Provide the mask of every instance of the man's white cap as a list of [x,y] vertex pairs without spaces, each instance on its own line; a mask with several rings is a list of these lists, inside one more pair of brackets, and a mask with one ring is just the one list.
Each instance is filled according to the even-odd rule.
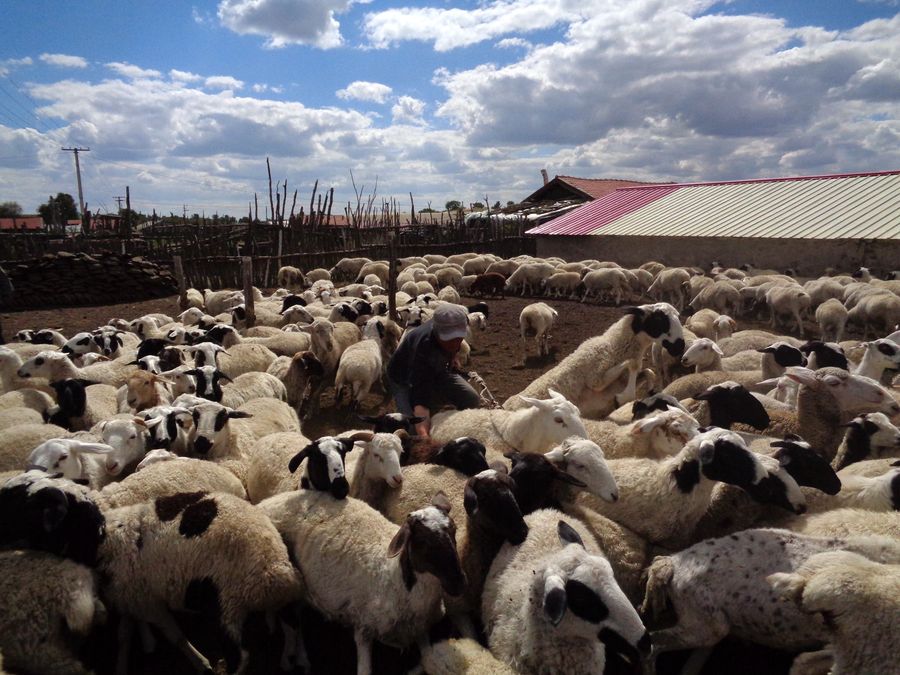
[[442,340],[452,340],[458,338],[465,338],[468,330],[468,312],[466,308],[460,305],[449,303],[440,303],[434,311],[433,318],[434,330],[438,338]]

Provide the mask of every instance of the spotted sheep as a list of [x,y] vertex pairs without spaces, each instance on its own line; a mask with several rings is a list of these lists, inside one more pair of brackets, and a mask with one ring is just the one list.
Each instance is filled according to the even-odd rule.
[[[185,609],[207,616],[224,634],[223,651],[228,672],[239,672],[248,656],[242,646],[242,627],[248,612],[278,609],[298,596],[300,584],[280,536],[266,517],[247,502],[230,494],[181,493],[122,508],[105,508],[97,494],[63,479],[46,478],[41,472],[31,472],[6,483],[0,491],[4,506],[26,515],[20,525],[3,524],[0,540],[3,544],[24,540],[30,547],[54,553],[97,570],[102,575],[104,596],[126,621],[139,620],[153,624],[199,670],[211,670],[210,662],[187,640],[170,612]],[[127,643],[118,651],[120,673],[128,669]],[[44,523],[41,532],[34,523]]]

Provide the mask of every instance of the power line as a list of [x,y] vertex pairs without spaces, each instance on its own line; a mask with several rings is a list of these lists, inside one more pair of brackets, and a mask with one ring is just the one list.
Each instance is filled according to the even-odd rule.
[[[13,88],[30,102],[33,107],[29,108],[16,99],[15,99],[4,89],[4,93],[37,121],[39,130],[46,134],[50,131],[50,127],[45,118],[38,115],[35,111],[39,105],[28,93],[26,89],[7,74],[2,77],[12,84]],[[43,125],[44,129],[39,129]]]

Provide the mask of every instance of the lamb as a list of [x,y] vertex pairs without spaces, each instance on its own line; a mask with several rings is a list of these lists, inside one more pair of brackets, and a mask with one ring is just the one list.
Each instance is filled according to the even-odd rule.
[[24,362],[17,371],[18,376],[23,378],[36,377],[46,377],[48,381],[55,381],[67,379],[81,379],[116,387],[124,385],[128,377],[136,368],[128,362],[122,359],[97,363],[84,368],[77,368],[66,355],[60,352],[44,351]]
[[801,340],[788,336],[781,336],[767,331],[757,330],[745,330],[735,332],[730,338],[719,341],[719,345],[722,349],[725,356],[730,356],[746,350],[763,348],[780,341],[794,347],[798,347],[802,344]]
[[[210,663],[188,642],[169,611],[173,610],[215,611],[213,618],[224,630],[224,652],[228,672],[240,671],[247,655],[242,646],[241,631],[245,617],[252,611],[275,611],[299,596],[300,583],[280,536],[264,514],[243,500],[225,493],[181,493],[132,506],[113,509],[102,508],[91,493],[63,479],[40,478],[30,473],[6,483],[1,492],[26,514],[26,522],[43,522],[45,533],[29,530],[27,525],[3,538],[2,544],[23,537],[33,546],[97,569],[107,580],[104,595],[124,618],[149,622],[186,655],[196,669],[210,671]],[[120,673],[128,668],[127,647],[119,652]],[[218,599],[213,610],[207,601],[214,597]]]
[[884,371],[895,371],[900,369],[900,344],[888,339],[879,339],[864,344],[864,354],[862,359],[854,370],[855,374],[868,377],[880,381],[888,374]]
[[782,526],[800,534],[819,537],[844,537],[870,535],[891,537],[895,539],[900,538],[900,514],[896,511],[875,511],[853,508],[842,508],[818,513],[797,516],[782,523]]
[[[218,359],[218,365],[220,370],[233,380],[243,374],[254,371],[265,372],[277,357],[275,353],[262,344],[250,343],[242,343],[234,346],[221,354]],[[214,365],[214,362],[206,365]]]
[[440,443],[446,442],[462,436],[475,436],[488,448],[489,458],[497,458],[498,452],[515,449],[525,452],[543,452],[571,436],[588,437],[576,406],[559,393],[551,389],[547,400],[524,398],[529,407],[514,411],[502,410],[472,409],[437,413],[432,419],[430,433],[433,440]]
[[491,566],[485,585],[482,608],[489,647],[497,657],[520,673],[603,673],[607,661],[604,644],[617,651],[625,651],[636,663],[640,653],[648,651],[650,644],[648,635],[636,612],[615,581],[610,565],[591,536],[581,523],[552,509],[545,509],[526,516],[529,534],[521,545],[504,544]]
[[324,370],[320,361],[311,351],[303,351],[290,358],[286,357],[279,357],[268,367],[267,372],[275,376],[284,383],[287,394],[287,402],[299,412],[307,396],[307,390],[315,391],[324,376]]
[[722,314],[730,313],[735,316],[739,316],[742,305],[741,295],[737,288],[727,281],[717,281],[703,288],[690,302],[690,307],[696,310],[703,309],[712,309]]
[[83,431],[91,428],[100,422],[116,415],[119,409],[118,402],[118,392],[116,388],[105,384],[89,384],[78,378],[52,382],[52,386],[57,392],[58,405],[47,410],[49,421],[74,431]]
[[838,471],[856,462],[883,457],[895,458],[900,456],[900,430],[882,413],[869,413],[858,416],[846,425],[848,429],[832,463],[833,468]]
[[894,668],[900,655],[896,639],[900,626],[900,606],[898,602],[900,591],[900,564],[881,564],[856,553],[845,551],[830,551],[811,556],[793,572],[774,573],[766,578],[775,593],[793,602],[802,614],[824,616],[834,663],[831,673],[838,675],[848,673],[887,672]]
[[885,291],[880,293],[873,293],[861,299],[848,313],[848,321],[862,324],[865,339],[869,337],[870,332],[884,334],[890,332],[900,321],[900,297],[890,292]]
[[550,355],[549,342],[551,338],[550,332],[558,316],[558,312],[544,302],[537,302],[528,305],[522,309],[519,319],[520,329],[523,345],[525,346],[527,337],[533,337],[538,346],[538,352],[540,356]]
[[822,341],[827,341],[840,342],[843,335],[848,318],[848,312],[840,300],[834,298],[830,298],[817,307],[815,313],[815,317],[820,329]]
[[44,424],[22,423],[5,429],[0,437],[0,473],[14,470],[21,471],[27,464],[29,455],[33,449],[48,440],[60,438],[67,438],[70,434],[67,430],[54,424]]
[[[743,487],[758,499],[775,499],[797,512],[805,510],[804,497],[796,483],[775,462],[751,452],[741,438],[733,432],[714,428],[691,439],[678,454],[659,461],[647,459],[611,459],[608,464],[625,499],[613,503],[601,502],[587,495],[580,495],[576,503],[589,507],[628,528],[653,543],[674,548],[688,539],[710,504],[715,480]],[[787,487],[786,493],[773,494],[768,484],[773,473]],[[654,505],[666,504],[665,511],[655,511]]]
[[261,372],[250,372],[240,375],[223,388],[218,385],[221,379],[231,380],[214,366],[204,366],[187,371],[187,374],[195,376],[197,383],[197,393],[201,398],[222,403],[225,407],[236,408],[253,399],[267,397],[283,401],[287,401],[287,393],[284,383],[273,375]]
[[103,622],[106,614],[91,570],[74,562],[40,551],[8,550],[0,552],[0,614],[3,618],[0,633],[0,647],[6,667],[29,672],[65,675],[91,672],[78,659],[77,652],[94,626]]
[[[723,359],[724,354],[720,347],[710,338],[698,338],[687,348],[682,357],[681,361],[683,365],[695,368],[695,373],[710,371],[734,370],[739,371],[747,370],[748,361],[759,361],[760,357],[754,352],[744,352]],[[750,356],[749,360],[745,354]]]
[[174,397],[172,392],[168,389],[169,383],[164,377],[144,370],[138,370],[130,375],[125,385],[117,391],[117,409],[119,413],[132,412],[137,412],[157,406],[170,404]]
[[504,291],[507,284],[506,278],[501,274],[493,272],[489,274],[478,274],[468,287],[468,291],[469,295],[478,295],[482,297],[493,296],[504,297]]
[[[610,412],[608,395],[602,393],[614,379],[622,374],[614,367],[630,361],[639,364],[649,346],[658,341],[671,354],[680,357],[684,349],[683,331],[675,308],[665,302],[626,309],[626,316],[608,328],[604,334],[585,341],[559,364],[535,380],[524,390],[504,403],[504,408],[514,410],[525,406],[522,396],[536,398],[546,396],[550,388],[562,393],[566,398],[578,406],[584,416],[589,417]],[[637,369],[630,371],[629,385],[636,381]]]
[[857,508],[878,511],[900,510],[900,468],[893,468],[882,475],[873,477],[847,474],[840,474],[841,491],[834,495],[819,494],[810,494],[807,499],[808,511],[812,513],[841,508]]
[[369,258],[359,257],[357,258],[343,258],[336,263],[329,271],[333,280],[348,280],[357,278],[363,266],[367,263],[373,262]]
[[[107,462],[114,467],[118,467],[117,474],[131,459],[127,448],[117,449],[105,443],[88,442],[72,438],[57,438],[48,440],[33,448],[28,457],[26,470],[38,470],[51,474],[57,474],[67,479],[81,481],[98,490],[114,480],[114,474],[108,469]],[[138,462],[134,461],[132,466]]]
[[512,292],[521,286],[521,295],[529,294],[532,295],[536,294],[540,289],[542,281],[550,277],[557,270],[552,264],[541,262],[530,262],[521,265],[514,271],[506,281],[505,290]]
[[[350,389],[350,403],[353,408],[358,408],[375,383],[381,383],[387,362],[397,345],[396,334],[391,338],[384,323],[377,318],[372,318],[366,324],[362,340],[346,347],[340,357],[335,376],[335,399],[337,404],[342,400],[345,386]],[[389,344],[385,344],[386,337]]]
[[477,673],[487,675],[515,675],[515,670],[501,662],[476,640],[469,638],[452,638],[444,640],[432,641],[430,645],[423,648],[421,655],[422,665],[427,673],[431,675],[458,675],[462,673]]
[[401,457],[403,453],[401,438],[406,435],[402,430],[394,433],[373,433],[365,435],[355,434],[352,438],[363,447],[360,454],[355,455],[352,466],[347,466],[346,470],[350,477],[349,496],[365,502],[378,510],[386,490],[396,488],[402,484]]
[[337,500],[329,494],[312,490],[277,494],[255,507],[269,517],[288,545],[304,583],[304,596],[327,618],[353,627],[357,651],[357,672],[362,675],[372,672],[371,649],[374,638],[402,648],[418,640],[425,644],[424,630],[440,616],[442,590],[453,596],[461,594],[465,581],[454,542],[455,526],[449,515],[450,505],[442,495],[437,495],[431,505],[410,513],[400,529],[365,503],[355,499]]
[[300,332],[289,333],[281,330],[273,331],[273,335],[266,337],[242,337],[233,326],[217,326],[210,329],[207,333],[207,338],[219,343],[231,353],[234,346],[240,344],[260,344],[279,356],[292,356],[298,352],[309,350],[310,345],[310,338],[306,333]]
[[807,312],[811,304],[810,297],[800,286],[796,285],[775,285],[766,292],[765,299],[770,311],[772,329],[776,327],[776,319],[782,316],[790,316],[795,320],[798,333],[803,334],[803,325],[801,315]]
[[873,537],[821,538],[804,536],[778,529],[750,529],[718,539],[708,539],[670,556],[657,557],[650,566],[642,614],[658,620],[669,603],[678,616],[674,627],[651,631],[654,658],[661,653],[673,650],[713,646],[729,634],[774,648],[796,651],[818,646],[829,638],[824,623],[783,603],[766,582],[767,575],[797,569],[811,556],[824,551],[845,549],[861,553],[874,560],[895,563],[900,562],[900,544],[890,539]]

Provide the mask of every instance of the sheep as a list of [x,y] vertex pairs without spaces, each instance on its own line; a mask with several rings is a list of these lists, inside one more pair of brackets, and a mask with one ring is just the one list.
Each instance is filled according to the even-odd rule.
[[[552,387],[578,406],[584,416],[589,417],[610,412],[608,396],[601,394],[623,371],[614,367],[629,362],[640,363],[648,347],[654,342],[659,342],[671,354],[680,357],[684,349],[683,331],[675,308],[665,302],[626,309],[626,316],[609,327],[604,334],[584,341],[576,350],[557,365],[532,382],[525,390],[507,400],[504,404],[505,409],[517,409],[525,405],[522,396],[536,398],[545,396]],[[633,388],[637,375],[637,369],[629,371],[629,383]]]
[[45,379],[29,378],[21,378],[18,374],[18,369],[22,366],[23,362],[21,355],[5,346],[0,346],[0,394],[8,393],[19,389],[38,389],[49,392]]
[[796,569],[814,554],[829,550],[846,549],[862,553],[875,560],[895,563],[900,561],[900,544],[887,538],[855,537],[825,539],[805,536],[779,529],[749,529],[718,539],[708,539],[670,556],[657,557],[650,566],[642,614],[658,621],[664,609],[670,604],[677,616],[677,623],[669,628],[651,631],[654,658],[661,653],[673,650],[713,646],[729,634],[766,646],[795,651],[817,646],[828,638],[823,621],[807,616],[782,602],[766,581],[767,575]]
[[839,675],[847,673],[887,672],[894,668],[900,655],[896,639],[900,626],[900,606],[897,601],[900,590],[900,564],[881,564],[856,553],[845,551],[830,551],[811,556],[794,571],[770,574],[767,578],[775,593],[792,602],[804,614],[824,617],[834,663],[830,672]]
[[478,274],[469,286],[467,290],[469,295],[478,295],[482,297],[493,296],[504,297],[504,291],[507,285],[507,279],[501,274],[494,272],[489,274]]
[[745,330],[736,332],[729,338],[718,341],[720,347],[723,351],[724,356],[731,356],[743,351],[751,349],[760,349],[777,342],[783,342],[794,347],[800,347],[801,341],[790,336],[780,336],[767,331],[755,330]]
[[204,366],[187,371],[187,374],[194,376],[197,382],[197,393],[202,398],[221,403],[227,407],[236,408],[253,399],[266,397],[284,401],[288,398],[286,388],[283,382],[275,376],[268,373],[258,372],[250,372],[240,375],[223,388],[219,384],[221,379],[231,380],[214,366]]
[[287,394],[287,402],[299,412],[306,398],[308,389],[316,390],[324,375],[324,368],[316,356],[310,351],[302,351],[290,358],[282,356],[277,358],[269,367],[266,372],[275,376],[284,383]]
[[[611,459],[608,463],[621,492],[628,497],[613,503],[601,502],[587,495],[580,495],[576,502],[620,523],[652,543],[672,547],[686,541],[710,505],[715,480],[742,487],[756,498],[775,501],[799,513],[805,508],[803,495],[795,481],[780,469],[777,462],[751,452],[741,438],[733,432],[714,428],[691,439],[678,454],[659,461],[648,459]],[[774,473],[786,488],[776,494],[769,487],[770,478]],[[654,504],[666,503],[665,511],[654,512]]]
[[310,346],[309,336],[304,332],[290,333],[279,330],[273,331],[272,336],[262,337],[242,337],[233,326],[217,326],[207,331],[207,338],[214,340],[229,351],[225,353],[231,354],[234,346],[240,344],[260,344],[279,356],[292,356],[298,352],[308,350]]
[[815,319],[819,326],[821,334],[822,341],[828,341],[839,342],[843,335],[848,318],[848,312],[840,300],[834,298],[830,298],[817,307],[815,313]]
[[872,379],[850,374],[838,368],[825,368],[815,371],[799,367],[789,369],[787,376],[801,384],[796,413],[784,411],[769,411],[773,422],[766,431],[769,435],[783,436],[788,433],[796,434],[808,442],[830,461],[834,459],[842,437],[841,425],[846,417],[866,412],[882,412],[892,417],[900,413],[900,406],[883,387]]
[[708,308],[715,310],[721,314],[729,313],[735,316],[739,315],[742,304],[740,292],[730,283],[726,281],[717,281],[702,289],[689,303],[690,307],[696,310]]
[[476,640],[469,638],[452,638],[432,642],[422,649],[421,656],[422,665],[427,673],[431,675],[458,675],[462,673],[477,673],[487,675],[515,675],[515,670],[501,662]]
[[91,432],[99,435],[101,441],[112,448],[112,452],[105,455],[105,470],[110,476],[119,477],[126,475],[136,470],[136,466],[144,457],[148,448],[149,433],[144,419],[140,417],[136,417],[129,419],[111,419],[100,422]]
[[878,511],[900,510],[900,468],[893,468],[882,474],[874,477],[839,473],[841,487],[839,493],[832,495],[812,493],[807,497],[808,512],[812,513],[841,508],[857,508]]
[[551,508],[527,515],[528,537],[519,545],[504,544],[491,566],[486,582],[482,602],[485,630],[491,650],[497,657],[520,673],[603,673],[606,663],[605,643],[618,652],[624,650],[636,663],[640,653],[649,650],[649,637],[635,610],[615,581],[610,565],[589,533],[579,522]]
[[511,292],[521,287],[521,295],[529,294],[533,295],[540,290],[542,281],[550,277],[557,269],[551,264],[540,262],[531,262],[522,265],[515,270],[506,281],[505,290]]
[[279,287],[294,291],[302,290],[306,284],[306,280],[302,272],[299,268],[290,266],[282,266],[278,271],[276,277],[276,282]]
[[384,323],[373,317],[365,326],[364,339],[346,347],[340,357],[335,376],[335,400],[339,403],[343,397],[345,385],[350,389],[350,402],[352,407],[358,408],[376,382],[381,383],[387,361],[393,352],[382,343],[387,331]]
[[130,412],[139,412],[156,406],[169,404],[174,397],[169,388],[169,382],[162,376],[143,370],[138,370],[130,375],[125,385],[117,391],[117,409],[119,413]]
[[270,433],[289,431],[300,431],[296,413],[284,402],[270,398],[258,398],[249,401],[236,410],[214,402],[207,402],[195,405],[190,409],[194,423],[189,435],[188,449],[192,453],[213,461],[232,460],[242,460],[255,440]]
[[683,285],[690,280],[691,275],[685,268],[669,268],[658,271],[653,283],[648,290],[648,295],[660,301],[670,301],[680,312],[684,307],[684,298]]
[[812,370],[817,370],[824,367],[836,367],[845,370],[849,370],[849,365],[848,360],[841,347],[835,343],[826,343],[815,340],[811,340],[800,346],[800,351],[807,356],[807,367]]
[[559,393],[551,389],[547,400],[524,398],[527,408],[514,411],[502,410],[472,409],[437,413],[432,418],[430,436],[437,442],[445,442],[463,436],[471,435],[479,439],[489,450],[494,452],[515,449],[525,452],[543,452],[571,436],[588,437],[576,406]]
[[537,302],[525,306],[522,310],[519,317],[520,331],[524,349],[527,337],[534,337],[538,347],[539,356],[549,355],[550,351],[549,342],[551,338],[550,332],[558,316],[558,312],[550,306],[543,302]]
[[329,271],[334,280],[348,280],[355,279],[359,276],[359,272],[366,263],[373,262],[368,258],[361,257],[357,258],[343,258],[336,263]]
[[616,305],[621,304],[622,300],[630,286],[626,275],[623,270],[614,268],[590,270],[584,276],[576,292],[582,292],[581,302],[585,302],[593,294],[599,302],[604,294],[608,300],[613,298]]
[[6,428],[0,438],[0,472],[15,470],[21,471],[27,464],[29,455],[33,449],[46,441],[59,438],[67,438],[70,434],[67,430],[54,424],[35,424],[26,422]]
[[276,354],[262,344],[250,343],[242,343],[233,346],[218,357],[218,365],[220,370],[233,380],[242,374],[254,371],[265,372],[272,362],[277,358]]
[[839,282],[834,279],[827,277],[821,277],[806,282],[803,286],[804,289],[810,297],[811,303],[811,307],[817,308],[830,299],[836,299],[841,300],[843,297],[844,286]]
[[363,675],[372,672],[371,649],[374,638],[402,648],[418,640],[425,644],[424,632],[441,614],[441,589],[452,595],[460,595],[465,582],[454,540],[455,526],[449,515],[450,505],[442,495],[438,494],[430,505],[410,513],[400,529],[362,501],[352,499],[338,500],[323,492],[306,490],[275,495],[255,507],[268,516],[286,542],[304,582],[304,596],[329,619],[352,626],[357,647],[357,672]]
[[885,371],[895,371],[900,369],[900,344],[888,339],[879,339],[864,344],[864,354],[862,359],[854,370],[854,374],[868,377],[881,381],[885,375]]
[[840,445],[832,462],[833,468],[838,471],[856,462],[883,457],[900,457],[900,430],[882,413],[868,413],[858,416],[846,425],[848,429]]
[[91,384],[79,379],[68,379],[51,383],[57,393],[58,405],[47,410],[49,421],[74,431],[81,431],[89,429],[100,422],[117,414],[119,409],[118,398],[118,390],[114,387],[103,384]]
[[0,649],[5,667],[31,672],[64,675],[90,672],[78,658],[77,653],[94,626],[104,621],[106,614],[92,571],[83,565],[40,551],[8,550],[0,552],[0,614],[3,618],[0,633]]
[[83,368],[76,367],[66,355],[60,352],[44,351],[24,362],[17,371],[18,376],[23,378],[36,377],[45,377],[50,381],[55,381],[67,379],[81,379],[117,387],[123,386],[130,374],[137,369],[128,362],[121,359],[106,362],[102,362]]
[[183,453],[187,451],[188,443],[188,436],[187,421],[192,413],[187,407],[166,405],[147,408],[135,416],[143,420],[149,436],[146,441],[148,449],[162,449],[176,453]]
[[16,407],[0,407],[0,432],[12,427],[21,424],[42,424],[44,421],[43,415],[38,411],[27,407],[18,406]]
[[143,454],[132,462],[131,448],[123,445],[116,449],[105,443],[88,442],[72,438],[56,438],[47,440],[33,448],[28,456],[26,470],[38,470],[51,474],[58,474],[67,479],[81,481],[93,488],[99,489],[113,481],[116,476],[109,470],[109,466],[115,467],[118,475],[126,464],[134,466]]
[[312,340],[312,351],[322,366],[323,376],[310,396],[311,405],[306,415],[310,415],[318,409],[321,392],[328,385],[333,383],[341,356],[347,347],[359,341],[361,337],[361,331],[354,324],[342,323],[335,324],[325,319],[317,319],[311,324],[303,328],[310,333]]
[[446,286],[438,291],[437,296],[438,300],[455,304],[461,304],[461,298],[459,292],[452,286]]
[[375,274],[380,280],[382,286],[387,287],[388,285],[389,265],[383,261],[366,262],[360,269],[355,279],[357,283],[362,282],[365,277],[370,274]]
[[864,337],[868,338],[871,331],[881,331],[881,335],[892,330],[900,321],[900,297],[886,291],[879,293],[875,293],[862,298],[848,313],[848,321],[862,324]]
[[[300,583],[280,536],[264,514],[243,500],[225,493],[181,493],[132,506],[104,509],[90,493],[63,479],[36,479],[27,473],[18,487],[5,484],[3,489],[32,522],[43,522],[45,532],[22,531],[30,546],[46,550],[97,569],[107,581],[104,596],[125,620],[135,619],[153,624],[186,655],[196,669],[210,671],[210,663],[186,639],[169,611],[185,609],[215,614],[211,617],[224,631],[224,653],[228,672],[240,671],[247,655],[242,646],[241,633],[244,620],[251,611],[275,611],[299,596]],[[122,646],[118,663],[121,673],[128,667],[127,647]],[[13,532],[2,543],[20,534]]]
[[801,515],[780,523],[781,526],[799,534],[818,537],[845,537],[870,535],[891,537],[895,539],[900,538],[900,514],[896,511],[874,511],[857,508],[840,508],[818,513]]
[[[289,468],[291,462],[298,454],[298,448],[305,449],[314,443],[297,431],[269,433],[250,444],[246,454],[246,481],[247,497],[252,503],[256,504],[274,495],[298,489],[300,480]],[[340,476],[344,476],[343,462],[340,462]],[[343,452],[349,451],[353,446],[352,441]],[[349,490],[349,483],[344,479],[345,486]],[[327,456],[323,454],[328,467]],[[307,455],[314,450],[309,449]],[[321,445],[322,438],[317,442]]]
[[790,316],[796,321],[796,330],[802,335],[804,331],[801,315],[807,312],[810,307],[811,301],[809,296],[799,285],[789,285],[783,286],[775,285],[766,292],[765,299],[770,311],[772,329],[776,327],[776,320],[782,316]]
[[566,297],[574,300],[576,294],[576,290],[581,281],[581,275],[577,272],[556,272],[546,279],[544,286],[544,295],[550,297]]
[[588,438],[600,446],[608,458],[623,458],[627,457],[661,459],[677,454],[688,441],[699,433],[699,423],[684,410],[673,409],[646,416],[628,425],[621,425],[607,421],[585,420],[585,426]]
[[697,311],[690,316],[684,324],[684,328],[690,331],[699,337],[710,338],[718,342],[715,333],[715,322],[717,318],[721,316],[717,311],[705,308]]

